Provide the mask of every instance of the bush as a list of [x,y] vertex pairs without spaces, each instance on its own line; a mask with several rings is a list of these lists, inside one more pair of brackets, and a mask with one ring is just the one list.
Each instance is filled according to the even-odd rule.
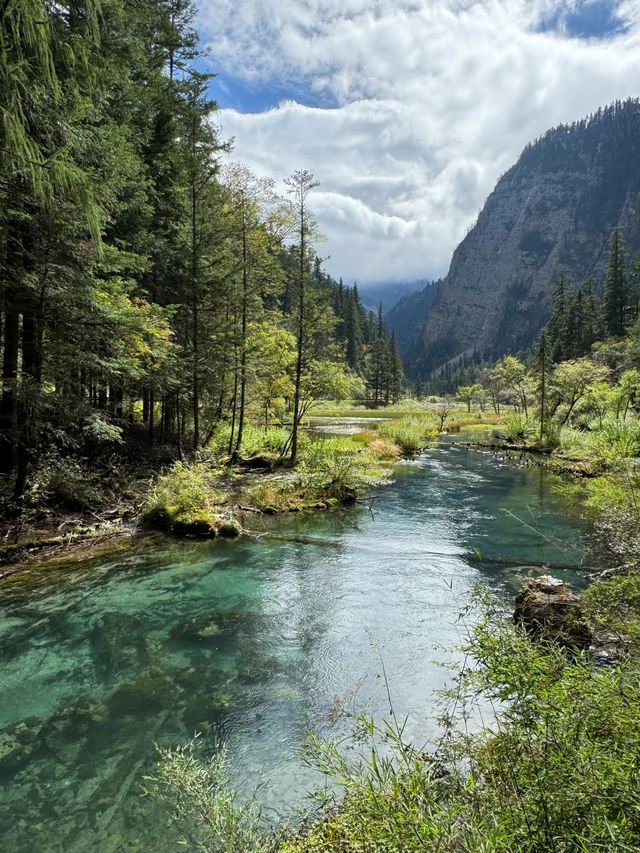
[[76,457],[65,457],[53,451],[40,459],[31,481],[26,500],[35,505],[50,503],[69,509],[81,510],[95,508],[103,503],[105,496],[104,484],[100,480],[99,475],[87,465],[86,460]]
[[509,443],[526,445],[534,443],[539,433],[539,424],[532,418],[523,416],[524,414],[511,413],[505,417],[501,428],[506,434]]
[[592,444],[599,458],[608,463],[614,462],[627,458],[638,456],[640,449],[640,422],[634,418],[624,419],[608,416],[603,419],[602,424],[598,429],[594,431]]
[[417,453],[424,448],[428,441],[433,440],[437,437],[437,428],[431,419],[424,416],[406,416],[398,420],[380,422],[377,428],[380,436],[390,441],[399,447],[402,453],[409,456]]
[[[271,457],[275,460],[280,457],[290,435],[289,431],[283,428],[275,427],[270,427],[266,430],[247,423],[243,430],[243,437],[241,454],[245,459],[254,456],[264,456]],[[230,425],[218,427],[210,444],[211,449],[219,456],[227,456],[231,429]],[[303,446],[309,439],[305,432],[299,432],[299,446]]]
[[189,465],[177,461],[169,470],[160,476],[152,488],[147,498],[143,515],[148,522],[163,526],[176,527],[176,525],[197,525],[213,529],[217,520],[216,508],[225,502],[225,497],[216,486],[215,473],[206,464],[197,462]]

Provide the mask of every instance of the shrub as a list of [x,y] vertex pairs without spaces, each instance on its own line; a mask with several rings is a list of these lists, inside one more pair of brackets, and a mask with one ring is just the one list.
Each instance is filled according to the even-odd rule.
[[216,508],[224,503],[225,497],[216,487],[214,472],[204,463],[187,464],[177,461],[171,468],[159,477],[149,493],[144,510],[144,516],[149,522],[168,526],[196,524],[214,526],[217,519]]
[[390,441],[398,446],[404,455],[413,455],[417,453],[431,440],[437,438],[437,428],[431,419],[423,416],[406,416],[398,420],[381,422],[378,426],[378,432],[381,437]]
[[520,444],[525,445],[535,442],[538,434],[539,425],[533,418],[525,417],[524,414],[511,413],[505,417],[501,428],[506,434],[509,441],[514,444]]
[[610,463],[623,459],[637,456],[640,450],[640,422],[634,418],[623,419],[612,416],[608,416],[603,419],[600,427],[594,431],[592,443],[595,451],[603,461]]
[[[277,459],[281,454],[289,438],[289,431],[279,427],[270,427],[266,430],[247,423],[243,430],[243,437],[241,455],[246,458],[254,456],[265,456]],[[229,425],[218,427],[210,444],[211,449],[218,455],[223,456],[227,454],[231,429]],[[309,441],[307,434],[302,431],[299,436],[299,446],[301,447]]]
[[51,503],[69,509],[90,509],[102,503],[105,497],[104,483],[100,481],[98,474],[87,465],[85,460],[77,457],[64,457],[56,451],[52,451],[40,460],[32,478],[27,498],[32,504]]

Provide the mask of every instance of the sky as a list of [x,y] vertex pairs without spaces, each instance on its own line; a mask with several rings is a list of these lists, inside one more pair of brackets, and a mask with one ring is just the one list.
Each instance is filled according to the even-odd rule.
[[296,169],[309,169],[320,183],[309,204],[326,239],[317,249],[330,273],[350,283],[399,282],[439,278],[446,273],[455,247],[469,230],[497,180],[517,159],[525,144],[555,125],[579,119],[611,101],[640,95],[640,0],[197,0],[203,42],[211,48],[208,62],[217,75],[211,88],[220,108],[215,117],[223,139],[234,139],[232,158],[279,182]]

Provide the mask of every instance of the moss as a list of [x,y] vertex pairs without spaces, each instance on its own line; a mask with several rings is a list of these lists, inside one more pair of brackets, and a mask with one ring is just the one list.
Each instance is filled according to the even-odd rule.
[[217,535],[224,538],[236,538],[241,535],[242,531],[241,525],[234,519],[224,519],[219,522],[216,529]]

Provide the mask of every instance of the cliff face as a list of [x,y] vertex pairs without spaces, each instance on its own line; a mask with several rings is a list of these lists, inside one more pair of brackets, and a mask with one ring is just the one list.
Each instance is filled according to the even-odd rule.
[[405,359],[408,355],[411,347],[420,333],[430,309],[437,297],[441,281],[427,283],[421,288],[400,298],[385,314],[385,321],[387,328],[395,331],[400,351]]
[[494,358],[530,345],[549,315],[551,295],[559,273],[564,270],[575,285],[591,276],[602,277],[606,261],[608,238],[613,227],[620,227],[629,253],[637,253],[640,248],[640,100],[630,100],[607,108],[575,125],[556,128],[525,149],[518,162],[502,177],[488,199],[473,229],[456,249],[438,299],[432,307],[413,349],[412,374],[423,377],[447,362],[475,352]]

